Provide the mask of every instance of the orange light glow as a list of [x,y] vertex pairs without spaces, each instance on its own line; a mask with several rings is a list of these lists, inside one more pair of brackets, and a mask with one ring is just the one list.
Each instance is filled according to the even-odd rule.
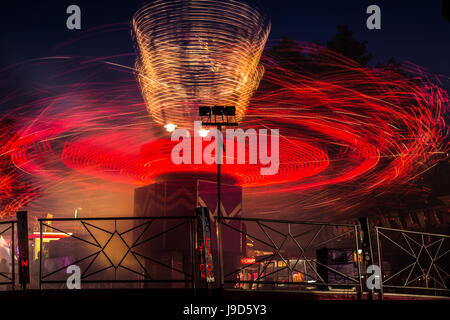
[[243,258],[239,261],[241,261],[241,264],[251,264],[255,263],[256,259],[255,261],[255,258]]
[[160,0],[144,6],[136,12],[132,21],[138,53],[136,68],[141,90],[149,112],[155,121],[161,124],[175,123],[181,127],[190,127],[198,117],[198,106],[231,105],[236,107],[236,120],[240,121],[244,116],[249,100],[257,88],[265,70],[260,63],[260,58],[268,36],[270,28],[268,20],[255,9],[243,3],[231,0],[222,1],[194,0],[188,2],[179,0]]

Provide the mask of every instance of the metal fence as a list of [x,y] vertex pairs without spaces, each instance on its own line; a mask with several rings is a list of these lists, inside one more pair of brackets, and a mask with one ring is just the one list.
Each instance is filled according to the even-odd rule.
[[[61,218],[51,219],[39,219],[39,232],[30,233],[30,262],[31,282],[27,288],[67,288],[71,265],[79,267],[82,288],[189,288],[204,287],[202,281],[202,261],[209,259],[204,250],[210,245],[214,268],[212,282],[207,287],[220,287],[247,290],[282,290],[342,292],[361,295],[364,291],[363,284],[364,265],[360,248],[359,225],[319,223],[284,220],[249,218],[222,217],[220,223],[222,253],[220,259],[215,227],[211,229],[211,243],[208,244],[202,230],[204,224],[199,216],[162,217]],[[449,296],[450,271],[449,236],[381,227],[374,227],[378,264],[382,271],[380,293],[398,293]],[[0,289],[14,289],[16,268],[15,221],[0,222]],[[221,269],[216,264],[220,260]]]
[[[80,267],[82,288],[155,287],[194,287],[201,282],[201,246],[198,231],[200,220],[198,216],[176,217],[83,218],[39,219],[40,229],[32,248],[31,279],[39,279],[38,285],[32,283],[30,287],[49,288],[66,288],[68,276],[67,271],[72,264]],[[280,220],[240,218],[222,218],[221,222],[223,254],[223,270],[224,287],[245,289],[344,290],[359,294],[362,289],[357,225],[331,224]],[[241,248],[251,247],[252,252],[228,251],[229,243],[241,241]],[[212,243],[211,249],[217,262],[217,243]],[[248,255],[255,257],[252,263],[241,265]],[[214,287],[218,287],[221,276],[216,273]]]
[[5,221],[0,223],[0,290],[14,289],[15,281],[15,225],[16,221]]
[[[254,290],[262,289],[277,290],[334,290],[361,293],[362,287],[358,234],[358,225],[318,223],[267,219],[235,218],[222,217],[221,221],[222,233],[222,243],[226,243],[233,233],[243,235],[250,250],[242,254],[254,258],[235,257],[224,250],[223,266],[224,270],[224,283],[226,287]],[[241,258],[240,264],[236,259]]]
[[446,235],[410,231],[381,227],[375,227],[379,266],[381,267],[382,276],[381,287],[381,292],[435,295],[450,295],[449,284],[450,286],[450,236]]
[[[116,288],[125,287],[129,288],[158,287],[194,287],[194,275],[193,264],[194,250],[192,236],[196,227],[194,223],[195,216],[180,216],[178,217],[153,217],[58,219],[39,219],[40,226],[39,239],[34,249],[34,258],[39,264],[39,288],[65,288],[68,280],[67,268],[72,265],[79,267],[83,288]],[[53,241],[45,236],[58,237],[59,241]],[[32,271],[37,269],[32,267]]]

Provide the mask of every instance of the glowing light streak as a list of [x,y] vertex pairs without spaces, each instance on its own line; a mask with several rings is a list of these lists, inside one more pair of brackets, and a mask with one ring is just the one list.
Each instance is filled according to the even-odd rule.
[[148,109],[154,120],[159,124],[175,123],[182,127],[191,127],[194,120],[198,119],[198,106],[229,105],[236,106],[236,121],[241,121],[251,97],[258,87],[264,69],[260,64],[260,58],[268,36],[270,28],[269,21],[256,10],[244,3],[231,0],[216,1],[208,0],[192,0],[187,2],[180,0],[157,0],[139,9],[133,17],[133,26],[138,54],[136,68],[142,93]]
[[[280,130],[280,166],[278,174],[271,176],[260,176],[260,165],[223,165],[223,173],[233,176],[244,189],[245,195],[255,199],[254,203],[283,212],[285,207],[294,207],[312,211],[328,207],[334,214],[356,210],[382,196],[396,193],[403,194],[418,190],[417,179],[439,161],[448,156],[448,146],[444,142],[448,132],[445,121],[449,105],[448,94],[425,73],[414,67],[414,78],[386,68],[371,69],[361,67],[332,52],[304,45],[295,50],[309,53],[311,60],[294,68],[286,67],[274,57],[264,55],[265,75],[258,90],[251,100],[245,118],[241,123],[241,128],[272,128]],[[34,91],[29,102],[11,112],[8,117],[16,120],[16,126],[0,126],[0,198],[2,205],[0,216],[10,215],[42,194],[70,193],[77,188],[84,190],[86,195],[102,190],[115,193],[126,192],[136,186],[149,184],[162,175],[175,172],[215,172],[215,165],[174,165],[170,160],[170,153],[174,144],[159,123],[149,121],[136,81],[126,72],[122,81],[104,82],[104,63],[79,61],[80,72],[96,71],[102,81],[79,82],[62,85],[56,89],[44,87],[45,98],[36,100]],[[33,183],[26,193],[18,193],[22,179],[32,177]],[[71,65],[67,69],[74,66],[75,61],[58,59],[54,63]],[[10,104],[16,98],[13,94],[1,104]],[[79,205],[79,198],[74,198],[77,202],[67,206],[73,208]],[[333,72],[325,71],[331,65]],[[267,196],[276,193],[276,197]]]

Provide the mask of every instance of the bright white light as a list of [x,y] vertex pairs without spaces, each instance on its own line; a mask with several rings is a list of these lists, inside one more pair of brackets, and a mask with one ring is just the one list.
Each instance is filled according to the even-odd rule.
[[203,129],[202,128],[199,132],[200,137],[206,137],[208,135],[209,131],[210,130]]
[[168,124],[164,126],[168,132],[173,132],[175,129],[176,127],[177,126],[171,123]]

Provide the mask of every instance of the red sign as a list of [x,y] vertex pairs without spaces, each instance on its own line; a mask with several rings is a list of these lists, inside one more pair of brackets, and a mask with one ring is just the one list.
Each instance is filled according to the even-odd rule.
[[209,219],[209,210],[205,207],[200,207],[202,208],[197,208],[197,212],[200,216],[200,222],[201,226],[200,231],[200,238],[198,246],[200,253],[200,275],[202,280],[204,279],[208,283],[214,282],[213,262],[211,250],[211,235]]
[[29,270],[29,261],[28,238],[28,230],[27,211],[20,211],[16,213],[17,224],[18,246],[18,260],[19,282],[20,284],[24,285],[28,284],[30,279]]
[[256,262],[255,258],[243,258],[239,261],[241,261],[241,264],[252,264]]

